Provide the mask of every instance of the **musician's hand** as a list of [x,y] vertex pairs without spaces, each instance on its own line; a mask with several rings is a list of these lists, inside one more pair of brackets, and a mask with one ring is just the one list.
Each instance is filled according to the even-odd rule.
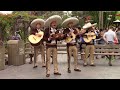
[[58,34],[57,36],[56,34],[56,38],[59,38]]
[[64,37],[66,35],[62,34],[61,37]]
[[49,39],[51,40],[52,38],[50,35]]
[[51,36],[50,35],[49,40],[52,40],[54,38]]
[[41,37],[41,35],[37,33],[35,35],[39,37]]
[[72,34],[72,32],[69,32],[70,37]]

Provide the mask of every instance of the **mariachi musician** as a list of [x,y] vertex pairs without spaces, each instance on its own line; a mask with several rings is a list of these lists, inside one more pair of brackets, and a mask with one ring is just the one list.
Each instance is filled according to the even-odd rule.
[[45,28],[46,26],[44,37],[46,40],[46,77],[49,77],[50,75],[50,58],[52,53],[54,68],[54,75],[61,75],[61,74],[58,70],[57,54],[57,41],[59,38],[59,36],[57,34],[59,33],[57,27],[62,21],[62,18],[58,15],[54,15],[50,17],[46,20],[45,24]]
[[[94,28],[92,28],[96,25],[98,25],[96,24],[98,23],[92,24],[89,22],[87,22],[83,27],[80,33],[84,34],[83,35],[83,38],[85,42],[86,46],[85,51],[85,58],[83,66],[87,66],[88,65],[87,60],[88,56],[90,59],[90,66],[95,66],[94,61],[94,48],[95,50],[94,44],[94,40],[96,37],[96,36],[94,32]],[[90,57],[89,55],[90,52]]]
[[[44,22],[46,22],[42,19],[35,19],[31,22],[31,26],[33,29],[31,31],[31,35],[29,37],[29,41],[30,41],[32,46],[34,46],[34,67],[32,68],[36,68],[38,65],[37,66],[38,57],[37,59],[38,55],[38,51],[40,51],[41,52],[42,66],[43,67],[47,66],[45,64],[45,58],[44,45],[43,40],[44,42],[43,37],[44,34],[42,29],[44,26]],[[36,43],[34,43],[35,41],[36,39]]]
[[74,58],[74,71],[80,71],[78,72],[82,71],[78,68],[78,54],[77,50],[76,37],[78,33],[79,35],[79,32],[77,28],[73,28],[73,26],[77,25],[79,22],[79,20],[78,19],[74,17],[69,17],[71,18],[67,18],[67,19],[63,21],[62,26],[65,27],[66,27],[63,32],[63,34],[65,34],[64,38],[67,44],[67,51],[68,65],[68,73],[71,73],[70,66],[70,62],[72,54]]

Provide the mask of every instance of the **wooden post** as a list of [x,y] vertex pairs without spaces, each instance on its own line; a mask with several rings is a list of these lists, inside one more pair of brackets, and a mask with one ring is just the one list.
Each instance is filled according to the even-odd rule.
[[103,29],[103,11],[99,11],[99,30],[100,28]]
[[4,59],[5,55],[5,48],[2,42],[0,40],[0,70],[6,69],[5,68],[5,57]]

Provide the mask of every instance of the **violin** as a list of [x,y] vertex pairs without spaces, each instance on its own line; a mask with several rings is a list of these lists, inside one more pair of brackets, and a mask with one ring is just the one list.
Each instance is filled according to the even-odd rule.
[[58,39],[62,39],[64,36],[64,34],[60,33],[56,33],[58,34],[54,34],[50,35],[50,38],[53,40]]

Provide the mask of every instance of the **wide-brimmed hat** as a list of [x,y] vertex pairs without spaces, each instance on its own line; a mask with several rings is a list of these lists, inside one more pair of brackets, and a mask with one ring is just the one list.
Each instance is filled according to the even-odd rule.
[[115,23],[120,23],[120,20],[115,20],[117,21],[112,21]]
[[41,27],[45,27],[44,26],[45,21],[42,19],[35,19],[31,22],[31,26],[32,28],[36,28],[36,26],[39,22],[41,25]]
[[68,27],[66,26],[70,23],[73,23],[73,26],[77,25],[79,22],[79,20],[78,19],[74,17],[70,17],[70,18],[65,19],[62,24],[63,27]]
[[83,28],[83,29],[87,29],[97,25],[97,23],[91,24],[92,23],[88,23],[84,25]]
[[14,32],[18,33],[21,32],[19,31],[21,30],[18,30]]
[[62,18],[58,15],[54,15],[50,17],[45,21],[45,27],[49,27],[52,22],[56,22],[57,26],[58,25],[62,22]]

